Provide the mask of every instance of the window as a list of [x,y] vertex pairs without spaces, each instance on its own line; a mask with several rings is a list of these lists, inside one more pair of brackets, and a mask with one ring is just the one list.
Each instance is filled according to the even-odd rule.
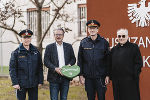
[[[37,36],[36,32],[37,34],[37,13],[36,8],[30,8],[28,9],[27,10],[27,23],[28,29],[32,30],[34,34],[34,36]],[[50,8],[48,7],[44,8],[42,8],[42,15],[41,13],[42,17],[42,32],[43,34],[46,30],[49,24],[50,20]],[[50,32],[49,30],[46,36],[50,36]]]
[[74,0],[74,2],[85,2],[87,0]]
[[77,35],[81,36],[86,34],[87,30],[86,29],[87,15],[87,9],[86,4],[82,4],[78,5],[79,18],[78,16],[79,20],[78,19],[79,23],[79,29],[78,27],[79,31],[79,34]]

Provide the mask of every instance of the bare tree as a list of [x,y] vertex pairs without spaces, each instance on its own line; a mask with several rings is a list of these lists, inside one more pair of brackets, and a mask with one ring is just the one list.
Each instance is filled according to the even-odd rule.
[[[42,17],[41,17],[43,5],[45,1],[46,0],[28,0],[35,6],[37,13],[37,41],[36,45],[40,52],[42,52],[42,43],[46,35],[55,21],[58,19],[62,19],[66,21],[68,20],[69,16],[66,14],[61,14],[60,12],[64,7],[67,3],[68,4],[72,3],[72,0],[62,0],[58,2],[62,2],[62,4],[58,6],[55,1],[58,1],[56,0],[49,0],[49,3],[52,3],[55,7],[55,9],[53,11],[55,12],[53,16],[53,18],[49,24],[46,30],[42,34]],[[22,15],[23,11],[17,7],[15,5],[15,0],[11,0],[10,2],[6,3],[5,4],[3,8],[0,8],[0,28],[1,28],[12,31],[16,36],[16,38],[19,44],[20,42],[17,35],[18,35],[18,30],[16,30],[14,26],[16,25],[16,20],[17,20],[22,17],[23,17]],[[6,22],[9,18],[13,19],[13,23],[12,25],[8,25]],[[19,21],[25,25],[25,21],[21,20]],[[66,30],[69,30],[67,27]]]
[[[19,19],[22,15],[21,11],[19,10],[21,9],[16,9],[14,4],[14,0],[12,1],[11,1],[7,3],[4,4],[2,9],[1,7],[0,10],[0,27],[4,29],[12,31],[15,35],[17,40],[17,43],[21,43],[20,42],[17,36],[18,34],[17,30],[14,29],[14,27],[16,23],[16,19]],[[10,19],[10,17],[13,21],[13,24],[12,25],[8,25],[6,21]]]

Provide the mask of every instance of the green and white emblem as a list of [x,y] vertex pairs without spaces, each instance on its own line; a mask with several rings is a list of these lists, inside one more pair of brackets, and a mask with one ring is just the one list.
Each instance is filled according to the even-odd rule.
[[61,72],[65,77],[69,78],[73,78],[77,76],[80,72],[80,67],[76,65],[72,65],[74,66],[63,66]]

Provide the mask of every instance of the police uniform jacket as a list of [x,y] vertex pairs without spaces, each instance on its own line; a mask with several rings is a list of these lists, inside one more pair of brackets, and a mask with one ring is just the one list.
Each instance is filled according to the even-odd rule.
[[[52,44],[47,45],[44,56],[44,64],[48,69],[47,81],[48,80],[50,82],[60,83],[61,82],[65,79],[65,80],[69,80],[68,79],[58,74],[55,70],[56,67],[59,67],[59,63],[57,49],[56,43],[52,43]],[[69,65],[67,64],[74,65],[76,61],[76,60],[72,46],[73,45],[63,42],[64,53],[65,65]]]
[[109,69],[109,43],[102,37],[98,34],[97,38],[94,42],[89,35],[88,37],[87,37],[82,40],[79,47],[78,58],[78,64],[80,67],[80,71],[81,69],[80,75],[83,75],[84,77],[91,78],[100,78],[98,77],[109,75],[108,71]]
[[15,85],[19,84],[21,86],[19,87],[26,88],[30,88],[38,86],[38,84],[43,84],[43,66],[41,57],[40,52],[37,50],[38,49],[31,44],[30,44],[29,50],[25,49],[23,45],[24,44],[20,44],[18,48],[14,51],[12,52],[10,60],[9,69],[10,75],[12,82],[13,85]]

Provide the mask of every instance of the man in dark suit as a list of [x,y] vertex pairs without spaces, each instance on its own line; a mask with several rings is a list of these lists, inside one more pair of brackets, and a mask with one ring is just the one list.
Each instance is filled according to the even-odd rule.
[[46,48],[44,58],[44,63],[45,65],[48,69],[48,73],[47,80],[49,81],[50,85],[50,94],[51,100],[58,100],[58,95],[60,91],[60,100],[67,100],[67,96],[69,88],[69,84],[70,80],[63,76],[61,72],[61,67],[65,65],[74,65],[76,61],[76,60],[73,49],[71,45],[72,44],[70,44],[63,42],[64,35],[64,31],[61,27],[60,29],[56,29],[54,32],[54,35],[56,42],[48,45]]

